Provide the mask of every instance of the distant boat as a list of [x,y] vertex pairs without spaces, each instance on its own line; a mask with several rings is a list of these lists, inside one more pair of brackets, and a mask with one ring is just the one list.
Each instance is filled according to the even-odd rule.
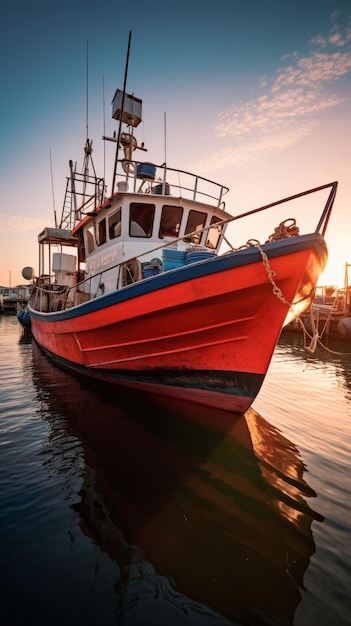
[[[224,200],[228,188],[196,174],[135,158],[134,152],[146,152],[144,144],[137,141],[134,132],[142,118],[142,101],[124,89],[115,91],[112,104],[112,117],[118,122],[115,136],[102,138],[116,146],[111,189],[107,194],[105,179],[96,175],[92,159],[92,141],[87,138],[82,174],[71,161],[61,219],[54,227],[45,228],[39,235],[39,274],[33,278],[33,269],[25,268],[23,276],[33,280],[32,294],[28,306],[33,336],[46,354],[58,364],[80,374],[111,383],[184,399],[241,413],[250,406],[260,389],[282,328],[310,306],[316,284],[327,260],[327,249],[324,237],[337,189],[336,181],[234,216],[227,212]],[[257,213],[266,211],[324,190],[328,191],[315,230],[301,235],[294,218],[281,221],[265,244],[253,241],[241,248],[234,248],[227,232],[229,223],[235,223],[237,239],[241,224]],[[130,42],[129,37],[124,86],[127,76]]]

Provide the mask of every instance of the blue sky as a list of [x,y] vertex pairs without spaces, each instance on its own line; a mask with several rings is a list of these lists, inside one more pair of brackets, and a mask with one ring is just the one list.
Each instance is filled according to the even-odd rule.
[[[81,163],[86,133],[86,71],[88,47],[88,129],[94,143],[97,170],[102,163],[102,133],[113,133],[110,103],[115,89],[122,86],[128,33],[133,32],[127,88],[143,100],[143,138],[149,150],[148,159],[161,163],[164,159],[164,112],[167,117],[167,162],[172,166],[191,170],[231,187],[226,207],[230,213],[237,213],[302,190],[339,179],[339,191],[327,238],[330,254],[324,281],[342,283],[345,262],[351,262],[350,238],[351,166],[350,160],[351,36],[351,3],[344,0],[269,0],[218,0],[212,4],[188,0],[175,3],[135,1],[131,3],[101,1],[86,8],[84,4],[62,1],[58,5],[39,2],[25,3],[21,0],[2,10],[0,29],[1,77],[0,172],[1,190],[0,213],[0,285],[23,283],[20,270],[26,265],[37,267],[37,234],[42,227],[53,223],[53,204],[60,215],[69,158]],[[53,199],[50,168],[51,153],[54,187]],[[107,184],[113,174],[106,170]]]

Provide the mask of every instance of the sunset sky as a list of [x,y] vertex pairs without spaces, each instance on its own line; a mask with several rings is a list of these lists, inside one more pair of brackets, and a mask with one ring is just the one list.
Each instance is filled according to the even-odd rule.
[[[116,88],[122,88],[128,33],[133,31],[127,89],[143,100],[143,139],[149,150],[148,161],[164,162],[164,119],[167,115],[167,164],[194,172],[231,187],[225,207],[232,215],[321,184],[339,180],[338,194],[327,234],[329,262],[320,283],[343,285],[345,262],[351,263],[351,3],[345,0],[218,0],[212,4],[191,0],[169,3],[159,0],[124,2],[103,0],[90,6],[65,0],[55,3],[18,1],[3,8],[0,26],[1,69],[0,258],[0,285],[25,284],[20,272],[28,264],[38,269],[37,234],[44,227],[54,225],[54,209],[61,215],[69,159],[82,163],[86,133],[93,139],[95,165],[99,174],[103,169],[103,134],[111,135],[117,124],[111,119],[111,101]],[[107,185],[112,177],[112,170],[106,169]]]

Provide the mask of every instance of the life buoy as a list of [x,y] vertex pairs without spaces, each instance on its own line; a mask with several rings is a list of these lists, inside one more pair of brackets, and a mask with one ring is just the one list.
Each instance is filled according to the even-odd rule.
[[142,273],[142,267],[141,262],[137,259],[132,259],[125,263],[122,267],[122,286],[126,286],[132,284],[141,280],[143,276]]

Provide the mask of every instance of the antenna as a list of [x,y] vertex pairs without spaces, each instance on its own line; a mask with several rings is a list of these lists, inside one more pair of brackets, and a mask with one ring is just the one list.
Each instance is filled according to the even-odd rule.
[[166,112],[164,112],[164,158],[165,166],[167,163],[167,125],[166,116]]
[[115,184],[116,174],[118,158],[119,145],[121,132],[122,120],[123,116],[125,95],[128,69],[130,48],[131,38],[131,31],[129,31],[128,45],[127,52],[125,68],[124,80],[123,89],[121,109],[121,113],[119,123],[117,141],[116,146],[116,150],[114,167],[112,183],[111,190],[111,198],[113,195]]
[[49,148],[50,164],[51,180],[52,192],[53,204],[54,216],[55,228],[57,228],[57,218],[55,204],[55,198],[54,191],[53,178],[52,163],[51,152],[51,148]]
[[88,132],[88,117],[89,113],[88,102],[88,94],[89,86],[88,81],[89,75],[88,75],[89,55],[89,43],[87,40],[86,59],[86,138],[87,140],[89,135]]
[[162,190],[162,194],[165,194],[166,182],[166,178],[167,158],[167,141],[166,116],[166,112],[164,112],[164,164],[163,177]]
[[[102,93],[103,99],[103,137],[105,137],[105,92],[104,75],[102,78],[102,87],[103,95]],[[106,157],[106,153],[105,140],[103,143],[103,176],[105,182]]]

